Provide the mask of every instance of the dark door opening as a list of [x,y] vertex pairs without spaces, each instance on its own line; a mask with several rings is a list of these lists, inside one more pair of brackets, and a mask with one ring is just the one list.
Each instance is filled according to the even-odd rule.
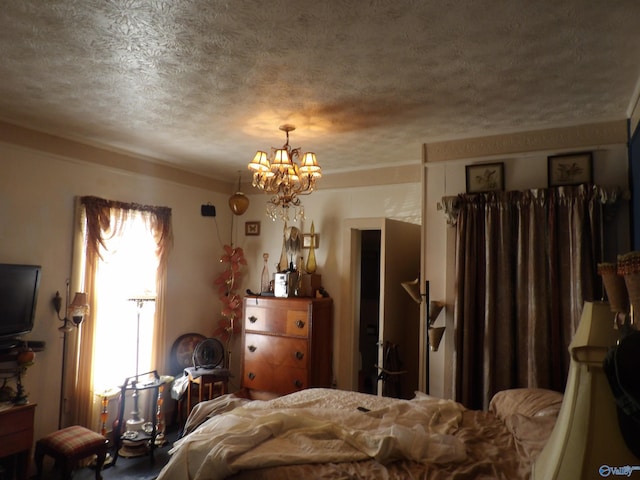
[[381,230],[362,230],[361,235],[360,280],[360,295],[359,342],[360,364],[358,379],[358,392],[377,394],[378,358],[378,346],[380,326],[380,292]]

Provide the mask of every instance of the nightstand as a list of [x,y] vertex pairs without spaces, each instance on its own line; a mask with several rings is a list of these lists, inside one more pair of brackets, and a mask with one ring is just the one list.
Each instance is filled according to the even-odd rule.
[[28,404],[24,405],[14,406],[0,411],[0,458],[14,455],[16,459],[16,478],[20,480],[26,480],[28,476],[29,465],[34,434],[34,416],[36,404]]
[[[222,368],[189,367],[184,369],[185,373],[188,377],[187,398],[187,416],[193,407],[192,392],[192,388],[197,388],[198,392],[197,403],[202,402],[204,400],[210,400],[220,395],[228,393],[228,380],[230,376],[230,369]],[[220,389],[216,393],[216,386]]]

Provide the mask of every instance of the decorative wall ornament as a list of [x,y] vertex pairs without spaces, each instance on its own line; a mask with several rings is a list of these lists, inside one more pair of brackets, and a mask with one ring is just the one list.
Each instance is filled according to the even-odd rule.
[[239,333],[241,326],[240,322],[234,321],[242,315],[242,296],[238,291],[243,273],[242,267],[248,265],[242,248],[229,245],[224,245],[224,254],[220,257],[220,262],[225,264],[225,268],[216,279],[214,283],[218,288],[219,298],[222,304],[222,308],[221,313],[222,317],[218,322],[218,326],[213,333],[213,337],[218,337],[225,341],[226,345],[226,352],[225,367],[229,369],[230,343],[234,334]]

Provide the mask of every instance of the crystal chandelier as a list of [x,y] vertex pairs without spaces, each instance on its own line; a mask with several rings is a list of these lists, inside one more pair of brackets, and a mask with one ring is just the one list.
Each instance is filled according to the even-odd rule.
[[286,133],[286,142],[282,148],[271,148],[271,155],[259,150],[247,168],[253,172],[252,185],[273,196],[267,203],[267,214],[272,220],[281,219],[285,221],[289,221],[289,209],[293,209],[293,220],[304,219],[304,209],[298,196],[310,194],[315,188],[316,179],[321,178],[321,168],[318,164],[314,153],[310,152],[302,154],[300,148],[292,149],[289,144],[289,132],[296,129],[293,125],[285,124],[278,128]]

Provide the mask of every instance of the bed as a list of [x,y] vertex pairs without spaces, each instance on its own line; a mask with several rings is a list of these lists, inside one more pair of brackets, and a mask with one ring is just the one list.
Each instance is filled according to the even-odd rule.
[[184,436],[175,442],[170,451],[172,457],[158,476],[158,480],[181,480],[248,479],[281,480],[307,478],[336,479],[524,479],[529,477],[532,464],[551,432],[562,402],[562,394],[542,389],[517,389],[500,392],[493,397],[488,411],[472,411],[453,401],[440,399],[419,393],[409,401],[333,389],[313,388],[269,400],[251,400],[240,394],[228,394],[197,405],[187,420]]

